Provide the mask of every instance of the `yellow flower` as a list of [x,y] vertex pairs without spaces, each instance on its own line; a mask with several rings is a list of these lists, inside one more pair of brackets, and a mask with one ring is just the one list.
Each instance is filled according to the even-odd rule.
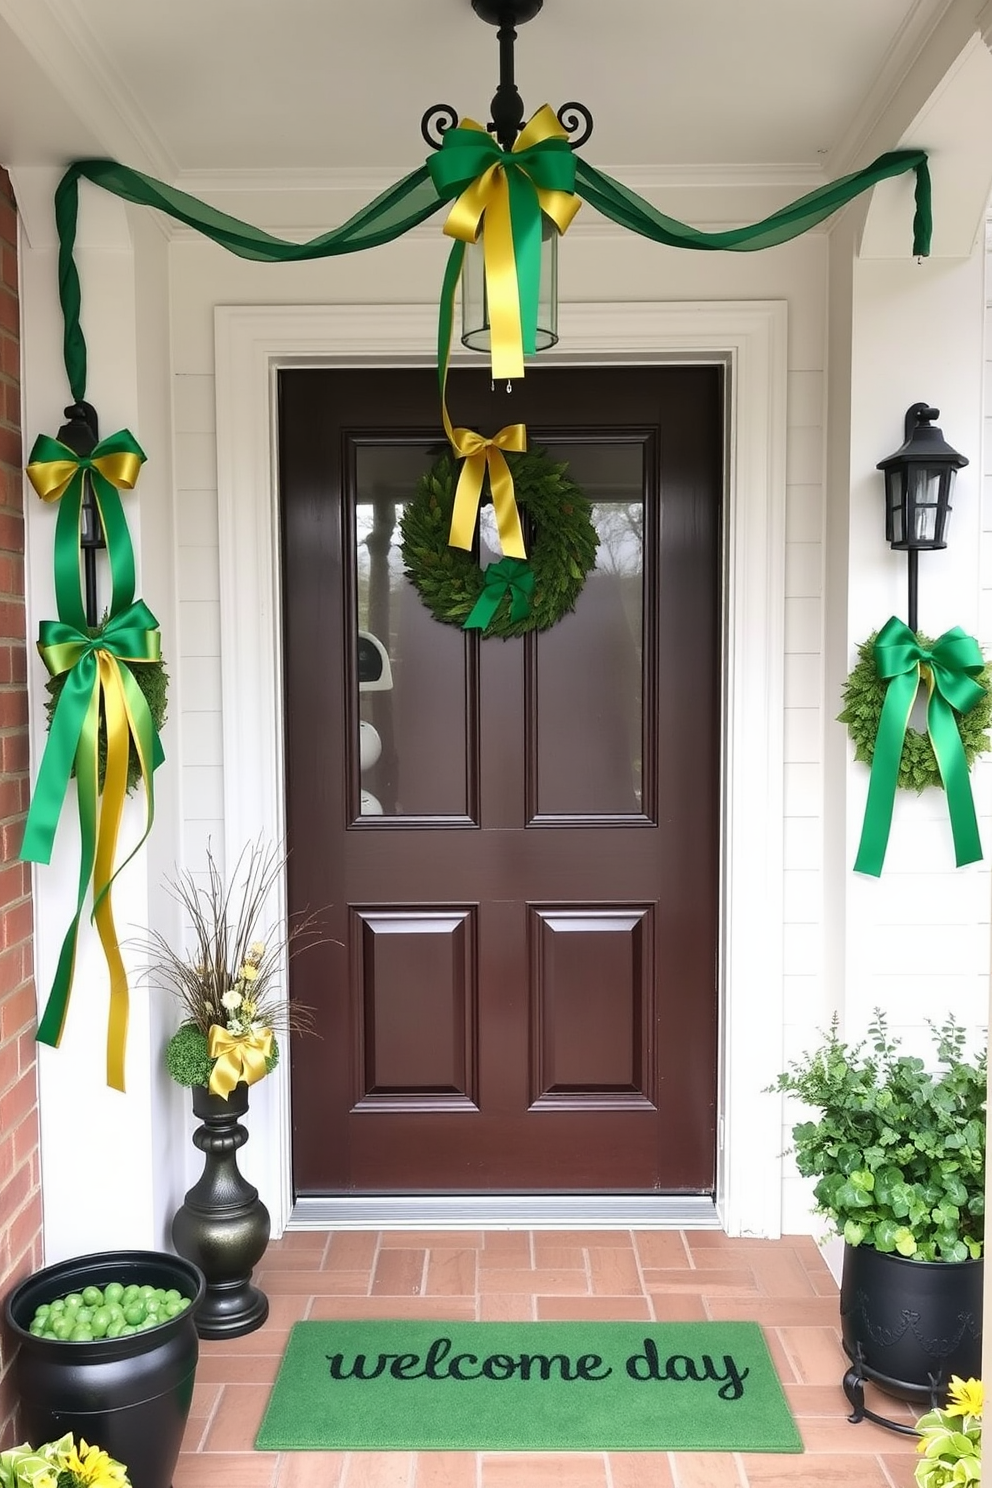
[[248,959],[257,966],[265,955],[265,943],[260,941],[256,941],[251,944],[248,955]]
[[74,1474],[77,1488],[128,1488],[129,1482],[125,1467],[109,1457],[108,1453],[95,1446],[89,1446],[81,1437],[78,1451],[72,1446],[70,1437],[70,1447],[68,1451],[59,1454],[59,1466],[62,1471],[68,1471]]
[[945,1414],[950,1416],[981,1415],[983,1406],[983,1388],[981,1380],[971,1378],[965,1382],[955,1374],[951,1379],[948,1389],[949,1402],[945,1408]]
[[258,976],[258,968],[247,960],[242,967],[239,976],[239,978],[250,983],[255,981]]

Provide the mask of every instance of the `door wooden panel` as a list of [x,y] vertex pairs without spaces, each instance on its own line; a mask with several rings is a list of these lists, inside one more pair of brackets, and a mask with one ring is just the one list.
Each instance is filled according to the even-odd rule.
[[[535,369],[509,395],[478,371],[453,373],[449,395],[456,420],[485,431],[524,420],[532,442],[563,461],[592,500],[601,550],[573,612],[549,631],[503,642],[435,622],[401,572],[398,525],[402,502],[440,447],[434,374],[426,370],[287,371],[279,379],[290,909],[324,907],[334,940],[293,962],[291,995],[316,1010],[320,1037],[293,1039],[294,1173],[298,1193],[583,1191],[710,1192],[714,1179],[719,780],[719,603],[722,387],[718,368],[689,368]],[[384,637],[393,686],[367,694],[358,689],[358,632]],[[379,758],[363,770],[360,740],[371,724],[382,743]]]
[[655,1105],[654,1072],[647,1059],[654,1013],[650,950],[651,910],[584,909],[543,911],[531,906],[536,963],[533,981],[535,1025],[532,1034],[537,1074],[532,1105],[615,1108],[639,1104]]
[[[408,911],[356,911],[356,942],[360,955],[362,1079],[354,1094],[355,1105],[412,1109],[443,1106],[475,1108],[476,1030],[474,983],[474,924],[471,910],[428,913],[413,906]],[[432,1030],[429,1041],[420,1036],[424,1024]]]

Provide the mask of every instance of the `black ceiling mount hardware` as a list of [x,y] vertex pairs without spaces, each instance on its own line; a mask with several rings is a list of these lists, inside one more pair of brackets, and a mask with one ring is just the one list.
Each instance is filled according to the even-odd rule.
[[[524,116],[524,105],[516,86],[514,75],[514,47],[517,27],[532,19],[542,10],[543,0],[471,0],[472,8],[481,19],[498,28],[499,58],[499,83],[491,104],[492,117],[487,126],[504,150],[511,150],[520,131]],[[421,132],[427,144],[436,149],[441,147],[445,132],[459,123],[458,113],[450,105],[438,104],[427,110],[421,121]],[[591,112],[581,103],[570,102],[561,106],[557,114],[559,122],[570,136],[575,147],[585,143],[592,133],[593,123]]]

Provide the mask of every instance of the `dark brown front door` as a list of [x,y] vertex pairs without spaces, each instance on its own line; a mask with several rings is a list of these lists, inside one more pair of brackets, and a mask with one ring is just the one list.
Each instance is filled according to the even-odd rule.
[[[291,996],[315,1009],[319,1036],[292,1039],[294,1175],[297,1194],[527,1192],[710,1192],[714,1182],[719,780],[719,605],[722,385],[718,368],[535,368],[510,394],[473,370],[453,373],[449,398],[456,421],[485,432],[524,420],[532,443],[560,459],[593,502],[600,554],[573,611],[549,630],[504,642],[434,620],[403,573],[399,524],[403,504],[439,448],[436,377],[428,369],[283,371],[279,386],[290,910],[321,908],[333,939],[292,962]],[[381,641],[389,666],[377,680],[366,634]],[[479,524],[485,549],[491,512]]]

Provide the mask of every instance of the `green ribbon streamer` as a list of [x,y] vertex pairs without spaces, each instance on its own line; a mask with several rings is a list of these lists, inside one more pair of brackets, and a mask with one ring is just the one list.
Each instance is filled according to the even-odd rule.
[[[68,381],[74,400],[85,398],[87,374],[86,346],[80,324],[81,291],[74,256],[78,211],[78,182],[81,177],[128,201],[160,210],[243,258],[267,262],[296,262],[358,251],[392,241],[429,218],[443,202],[432,177],[443,150],[371,202],[340,227],[303,243],[288,242],[243,222],[149,176],[111,160],[83,159],[70,166],[55,191],[55,213],[59,242],[59,291],[64,323],[63,352]],[[928,256],[931,232],[930,182],[925,151],[918,150],[889,151],[865,168],[815,191],[753,225],[720,232],[704,233],[659,212],[643,198],[585,162],[562,140],[575,167],[575,183],[579,196],[619,225],[670,246],[708,250],[754,251],[797,237],[879,182],[914,169],[917,177],[913,252],[919,256]],[[541,153],[533,167],[542,169],[559,152]]]
[[884,153],[863,170],[849,174],[810,193],[753,225],[708,233],[688,226],[662,213],[625,186],[576,157],[576,184],[579,196],[616,223],[666,246],[711,251],[756,251],[788,241],[824,221],[828,216],[883,180],[914,170],[916,176],[913,254],[920,257],[929,256],[932,232],[931,185],[926,153],[921,150],[901,150]]
[[[79,924],[96,857],[100,703],[97,652],[104,650],[118,659],[123,687],[138,735],[143,758],[151,760],[152,771],[164,761],[164,752],[147,703],[130,669],[130,662],[151,662],[160,659],[159,622],[140,599],[109,620],[98,637],[62,621],[41,621],[38,647],[51,675],[68,674],[53,717],[28,816],[20,856],[23,861],[50,863],[56,832],[73,768],[76,774],[81,847],[77,907],[62,945],[53,983],[37,1035],[39,1042],[58,1045],[71,989]],[[106,885],[99,886],[96,903],[105,896],[118,873],[140,847],[140,842]],[[154,814],[150,778],[149,793],[145,838]]]
[[118,488],[100,470],[96,462],[103,457],[130,453],[143,463],[147,457],[132,435],[126,428],[100,441],[88,457],[79,456],[55,438],[42,434],[36,439],[29,458],[29,467],[71,462],[77,468],[59,499],[54,548],[55,586],[57,609],[60,619],[82,631],[87,629],[79,563],[79,542],[84,483],[89,479],[103,529],[111,571],[112,587],[111,614],[123,610],[134,600],[135,566],[132,544]]
[[340,227],[299,244],[283,240],[212,207],[189,194],[111,160],[85,159],[72,163],[55,190],[55,217],[59,240],[59,290],[64,322],[64,362],[73,399],[84,399],[87,376],[86,346],[80,324],[81,291],[74,256],[78,211],[78,182],[81,177],[134,204],[152,207],[189,226],[241,258],[263,262],[299,262],[368,249],[394,240],[430,217],[441,204],[425,165],[419,167],[374,199]]
[[528,561],[510,557],[488,565],[483,574],[484,586],[472,610],[463,625],[463,629],[477,628],[484,631],[493,619],[505,595],[509,593],[511,597],[510,620],[515,623],[525,620],[530,613],[530,599],[534,586],[534,575]]
[[928,649],[920,645],[916,636],[899,618],[891,617],[879,632],[873,649],[878,676],[888,682],[873,754],[866,807],[855,871],[880,877],[889,835],[904,739],[921,677],[929,682],[927,727],[947,796],[957,867],[982,859],[982,850],[966,758],[954,714],[970,712],[987,690],[977,679],[985,664],[978,642],[957,626],[947,631]]

